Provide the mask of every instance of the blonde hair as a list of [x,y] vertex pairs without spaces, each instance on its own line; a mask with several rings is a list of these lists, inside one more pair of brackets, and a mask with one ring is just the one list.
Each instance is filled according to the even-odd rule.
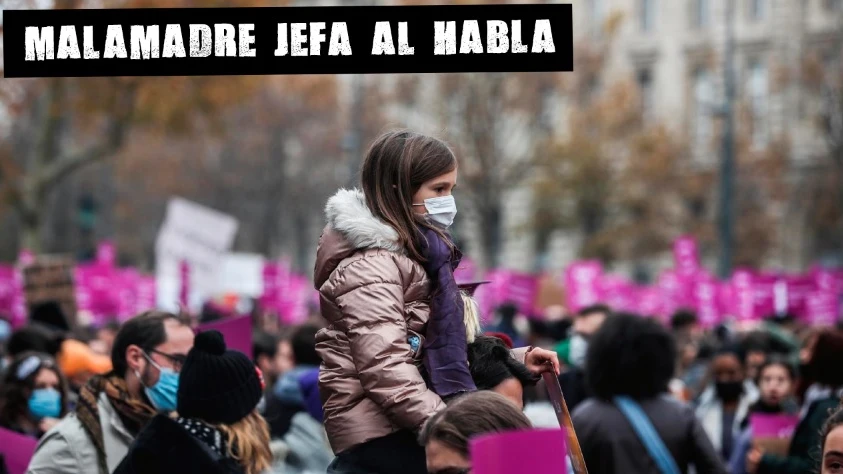
[[[218,424],[212,424],[199,420],[217,429],[225,436],[228,454],[232,458],[236,460],[245,470],[245,474],[261,474],[271,467],[273,455],[270,446],[270,433],[268,425],[256,408],[248,415],[232,425]],[[180,416],[174,412],[169,416],[174,419]]]
[[463,291],[460,291],[464,306],[464,322],[466,330],[467,341],[469,344],[474,342],[476,336],[482,333],[479,312],[479,306],[475,299],[467,293]]

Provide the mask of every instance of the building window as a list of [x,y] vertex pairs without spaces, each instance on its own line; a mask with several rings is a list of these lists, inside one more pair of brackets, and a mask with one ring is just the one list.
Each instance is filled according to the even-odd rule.
[[692,24],[694,28],[701,29],[707,28],[709,26],[710,16],[709,0],[691,0],[692,7],[691,16]]
[[693,140],[696,147],[708,149],[712,135],[711,108],[713,104],[713,87],[712,78],[710,72],[704,68],[700,68],[694,72],[693,81],[693,119],[692,130]]
[[655,14],[655,0],[639,0],[639,21],[641,30],[645,32],[653,31],[652,30],[654,26]]
[[769,92],[768,88],[769,82],[767,66],[762,61],[753,61],[749,64],[748,71],[748,95],[749,103],[752,115],[752,146],[758,148],[765,146],[768,142],[769,136],[767,115],[768,109],[768,98]]
[[763,20],[766,15],[766,0],[749,0],[749,7],[748,16],[751,21],[758,21]]
[[636,75],[636,79],[639,89],[642,115],[645,121],[649,121],[652,115],[654,98],[654,91],[652,73],[650,69],[646,68],[638,71]]

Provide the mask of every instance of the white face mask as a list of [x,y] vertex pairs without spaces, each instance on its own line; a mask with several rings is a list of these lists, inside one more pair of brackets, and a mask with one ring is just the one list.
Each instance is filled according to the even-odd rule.
[[453,195],[447,195],[449,196],[444,196],[425,199],[423,204],[413,204],[413,206],[425,206],[428,212],[427,213],[430,219],[446,227],[450,227],[452,224],[457,213],[457,209]]

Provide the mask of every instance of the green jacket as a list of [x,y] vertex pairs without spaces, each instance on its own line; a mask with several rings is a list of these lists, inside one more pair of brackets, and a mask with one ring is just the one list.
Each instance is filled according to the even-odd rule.
[[758,470],[758,474],[804,474],[814,472],[819,472],[819,460],[821,459],[820,432],[831,411],[839,405],[840,399],[834,397],[815,401],[810,406],[805,416],[796,427],[789,449],[788,456],[783,457],[766,454],[762,457]]
[[554,349],[562,363],[567,366],[571,366],[570,357],[570,338],[567,338],[557,344]]

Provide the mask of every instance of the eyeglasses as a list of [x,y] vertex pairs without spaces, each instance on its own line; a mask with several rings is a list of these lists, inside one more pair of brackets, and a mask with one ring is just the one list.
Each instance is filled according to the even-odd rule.
[[464,468],[448,467],[443,469],[435,471],[430,471],[429,474],[469,474],[472,469],[470,468]]
[[175,372],[180,372],[186,360],[186,356],[182,354],[169,354],[159,351],[153,349],[148,351],[150,353],[154,353],[159,355],[167,359],[171,363],[172,367]]

